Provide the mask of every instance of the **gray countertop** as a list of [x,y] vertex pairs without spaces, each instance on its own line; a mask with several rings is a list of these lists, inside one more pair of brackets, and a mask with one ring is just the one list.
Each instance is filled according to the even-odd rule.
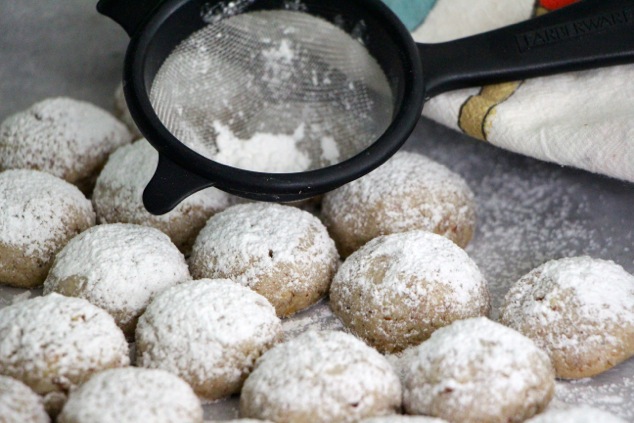
[[[528,271],[547,260],[567,256],[584,255],[613,260],[634,274],[634,185],[581,171],[542,162],[506,152],[452,131],[422,118],[420,123],[404,148],[421,152],[446,165],[463,176],[474,191],[477,199],[478,227],[475,237],[467,250],[485,273],[493,294],[495,310],[511,284]],[[0,0],[0,120],[46,97],[63,95],[90,101],[111,111],[114,91],[120,77],[127,36],[116,24],[96,13],[95,2],[82,0],[22,0],[18,1]],[[555,405],[563,403],[590,403],[634,422],[634,360],[630,360],[597,377],[571,382],[558,382]],[[339,328],[339,323],[331,314],[325,302],[285,322],[285,328],[291,335],[310,327]],[[236,399],[206,405],[207,418],[221,419],[236,416]],[[0,308],[22,292],[16,289],[0,288]]]

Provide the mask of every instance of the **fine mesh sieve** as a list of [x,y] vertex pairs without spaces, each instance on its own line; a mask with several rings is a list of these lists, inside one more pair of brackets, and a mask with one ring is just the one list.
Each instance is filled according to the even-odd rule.
[[[268,10],[235,15],[222,19],[215,15],[206,17],[210,23],[180,43],[160,67],[151,87],[150,100],[159,118],[171,133],[186,145],[203,156],[231,166],[267,172],[304,171],[328,166],[351,158],[377,140],[392,122],[393,106],[392,92],[383,70],[360,42],[332,23],[299,11],[289,10]],[[361,38],[363,27],[356,30]]]
[[139,129],[160,154],[156,173],[144,191],[144,204],[151,213],[163,214],[193,193],[210,185],[247,198],[269,201],[294,201],[320,194],[352,181],[379,166],[400,148],[418,121],[425,99],[449,90],[634,61],[634,0],[584,0],[555,12],[505,28],[456,41],[438,44],[416,44],[395,15],[378,0],[99,0],[98,10],[121,24],[131,37],[125,61],[123,83],[127,104]]

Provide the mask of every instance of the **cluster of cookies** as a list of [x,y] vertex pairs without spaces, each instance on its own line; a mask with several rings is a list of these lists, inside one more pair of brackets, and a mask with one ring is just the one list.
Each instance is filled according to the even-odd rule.
[[[239,393],[241,421],[304,422],[499,422],[622,421],[603,412],[586,408],[542,412],[554,396],[555,378],[579,378],[597,375],[634,355],[634,277],[613,262],[583,257],[549,261],[520,279],[507,294],[497,323],[489,319],[491,302],[486,280],[464,249],[473,236],[475,224],[474,195],[460,176],[419,154],[401,152],[370,174],[326,195],[315,214],[294,206],[243,202],[214,188],[201,191],[164,216],[153,216],[143,209],[141,195],[156,166],[158,155],[143,138],[131,143],[136,131],[128,116],[128,128],[104,110],[71,99],[51,99],[11,117],[0,125],[0,284],[24,288],[43,287],[44,296],[18,302],[0,310],[0,421],[49,422],[51,416],[61,423],[108,422],[203,422],[201,400],[214,401]],[[281,320],[325,298],[347,331],[312,331],[285,340]],[[118,111],[124,122],[126,109],[118,93]]]

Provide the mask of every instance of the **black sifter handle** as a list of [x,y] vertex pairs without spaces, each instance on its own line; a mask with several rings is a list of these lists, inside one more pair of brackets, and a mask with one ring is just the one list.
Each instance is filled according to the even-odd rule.
[[97,6],[97,10],[102,14],[109,17],[123,27],[130,37],[134,35],[140,25],[163,0],[99,0]]
[[454,41],[435,44],[417,44],[421,57],[427,98],[450,90],[529,78],[570,71],[575,71],[634,62],[634,0],[582,0],[570,6],[524,22],[489,32]]

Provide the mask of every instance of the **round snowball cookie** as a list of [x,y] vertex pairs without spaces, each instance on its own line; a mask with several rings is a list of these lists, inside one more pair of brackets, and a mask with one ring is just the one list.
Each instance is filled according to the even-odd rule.
[[127,127],[131,133],[134,139],[142,138],[142,135],[132,117],[126,102],[122,84],[120,83],[117,87],[115,91],[114,98],[114,110],[116,117],[120,119]]
[[240,399],[240,416],[271,420],[278,423],[303,422],[356,422],[366,417],[393,414],[401,408],[401,388],[399,379],[389,362],[379,353],[351,335],[342,332],[328,331],[317,332],[309,331],[287,342],[274,347],[262,356],[245,382]]
[[51,266],[55,255],[71,238],[95,224],[95,216],[90,201],[74,186],[52,175],[42,172],[30,170],[8,170],[0,173],[0,284],[23,288],[32,288],[40,286],[44,281]]
[[98,225],[84,232],[70,241],[57,255],[44,285],[44,294],[55,292],[68,296],[83,298],[104,309],[112,315],[119,326],[128,337],[133,336],[138,318],[155,295],[172,286],[191,279],[184,257],[165,234],[156,229],[142,226],[126,224]]
[[12,377],[22,381],[37,393],[43,395],[51,393],[67,393],[69,389],[89,378],[93,374],[105,369],[129,365],[128,347],[124,335],[107,312],[82,299],[66,297],[58,294],[51,294],[45,296],[23,301],[0,310],[0,374]]
[[334,277],[330,290],[330,305],[335,314],[341,319],[347,329],[384,353],[395,353],[424,341],[437,329],[458,320],[488,315],[490,308],[490,299],[487,283],[476,265],[463,250],[451,241],[439,235],[423,231],[411,231],[375,238],[347,258]]
[[95,180],[110,153],[119,146],[131,141],[132,136],[126,127],[109,113],[89,103],[67,98],[50,98],[37,103],[25,110],[7,118],[0,126],[0,170],[22,168],[41,170],[59,177],[77,186],[85,193],[89,193],[94,185]]
[[626,421],[610,413],[591,407],[585,405],[563,410],[551,410],[527,420],[527,423],[610,423],[626,423]]
[[403,363],[404,385],[403,399],[405,410],[408,414],[421,414],[439,417],[451,422],[461,423],[480,422],[504,423],[521,422],[543,410],[553,397],[555,385],[555,374],[547,354],[537,347],[530,339],[511,329],[482,317],[455,322],[434,332],[429,340],[414,348]]
[[500,322],[530,337],[538,346],[548,352],[560,378],[581,378],[593,376],[605,371],[634,355],[634,277],[614,262],[591,258],[586,256],[549,261],[521,278],[510,290],[505,297],[500,314]]
[[180,250],[188,253],[198,233],[213,214],[228,207],[230,195],[215,188],[209,188],[198,192],[187,198],[173,210],[161,216],[152,215],[144,207],[142,197],[145,187],[153,175],[158,162],[158,152],[144,139],[131,144],[121,147],[111,155],[106,165],[97,180],[92,199],[99,223],[131,223],[154,227],[167,234]]
[[262,296],[247,288],[225,279],[214,280],[205,279],[182,284],[165,291],[152,302],[141,317],[136,332],[137,366],[163,369],[178,375],[190,384],[198,395],[208,400],[216,400],[238,392],[257,359],[283,337],[281,322],[271,304]]
[[446,421],[438,418],[425,416],[414,416],[394,415],[390,415],[392,416],[375,417],[362,420],[361,423],[447,423]]
[[199,400],[189,385],[176,376],[165,371],[128,367],[129,368],[108,370],[96,375],[71,393],[57,421],[59,423],[138,423],[142,422],[163,423],[203,423],[203,410]]
[[50,419],[45,410],[42,398],[36,394],[27,386],[18,380],[4,376],[0,376],[0,422],[5,423],[49,423]]
[[233,206],[211,218],[196,239],[190,259],[190,268],[194,278],[227,278],[254,290],[269,300],[275,308],[278,316],[283,317],[288,316],[313,304],[326,295],[338,264],[338,256],[336,248],[326,229],[320,221],[308,212],[289,206],[265,203],[250,203]]
[[406,152],[399,152],[382,166],[365,176],[325,195],[323,200],[322,211],[324,221],[336,243],[341,255],[346,257],[370,240],[378,236],[418,229],[436,233],[447,237],[463,248],[472,238],[475,224],[474,195],[466,183],[461,177],[444,166],[416,153]]

